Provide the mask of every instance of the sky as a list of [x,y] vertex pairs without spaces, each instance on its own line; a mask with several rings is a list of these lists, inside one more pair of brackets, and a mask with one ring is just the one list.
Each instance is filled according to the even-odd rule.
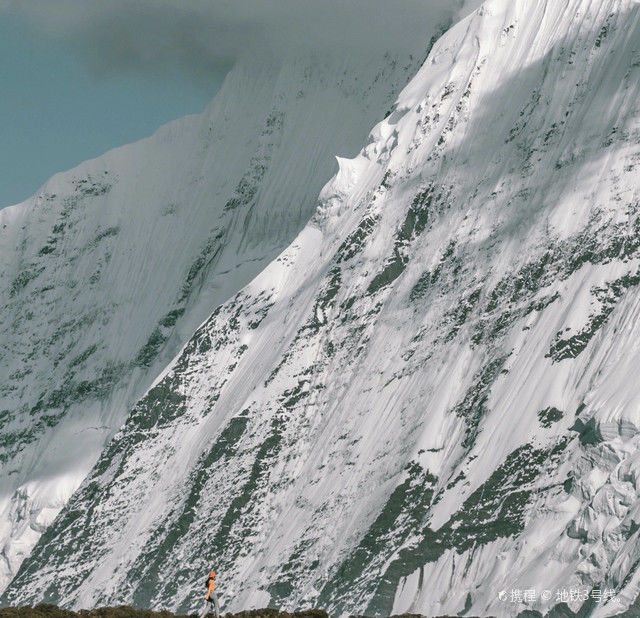
[[201,112],[218,89],[224,76],[224,67],[197,81],[177,64],[167,63],[160,71],[98,71],[86,48],[62,37],[49,36],[32,26],[23,16],[0,11],[0,208],[22,201],[35,193],[42,184],[55,173],[66,170],[111,148],[128,143],[149,135],[166,122],[187,114]]
[[167,121],[204,110],[235,61],[244,54],[278,56],[305,53],[342,56],[358,54],[370,59],[371,54],[400,51],[416,42],[425,30],[430,32],[434,20],[442,24],[463,4],[473,0],[0,0],[0,207],[22,201],[34,193],[51,176],[109,149],[145,137]]

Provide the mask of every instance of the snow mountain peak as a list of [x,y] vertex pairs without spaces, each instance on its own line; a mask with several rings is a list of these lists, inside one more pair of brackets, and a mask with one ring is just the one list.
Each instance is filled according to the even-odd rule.
[[[599,602],[570,599],[569,608],[605,617],[632,605],[640,591],[637,465],[640,424],[637,387],[640,263],[640,109],[640,5],[629,0],[490,0],[446,31],[355,158],[338,160],[339,172],[322,190],[316,213],[287,247],[242,288],[207,317],[154,385],[137,401],[80,486],[23,563],[2,597],[11,604],[44,600],[80,607],[123,602],[186,611],[197,601],[199,586],[193,572],[206,571],[214,558],[219,572],[222,605],[233,610],[254,606],[320,606],[335,614],[515,615],[528,608],[546,612],[557,603],[555,596],[526,603],[506,603],[498,592],[511,589],[612,588],[617,598]],[[37,572],[42,587],[31,586]]]

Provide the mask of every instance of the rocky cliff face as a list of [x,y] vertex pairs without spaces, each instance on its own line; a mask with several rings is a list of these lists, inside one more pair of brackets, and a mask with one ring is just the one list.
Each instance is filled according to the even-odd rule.
[[[289,608],[312,604],[334,613],[514,615],[527,608],[545,611],[557,603],[556,589],[615,589],[613,600],[569,599],[571,609],[590,608],[595,616],[618,614],[637,597],[640,575],[639,349],[640,217],[640,11],[632,0],[490,0],[444,35],[355,159],[341,159],[339,173],[324,187],[314,218],[282,253],[200,326],[175,360],[134,407],[81,486],[42,537],[4,594],[4,603],[44,600],[81,607],[118,602],[185,611],[197,604],[201,585],[193,575],[216,564],[223,606],[232,610],[269,604]],[[538,595],[529,603],[500,599],[501,590],[536,588]]]
[[358,63],[318,58],[274,59],[242,58],[228,76],[219,94],[203,114],[175,121],[144,141],[114,151],[51,179],[32,200],[0,211],[0,296],[3,305],[0,335],[0,590],[6,585],[41,534],[93,466],[103,446],[125,419],[129,411],[211,311],[243,287],[289,244],[314,211],[320,189],[336,167],[334,154],[355,155],[373,123],[387,110],[426,54],[430,39],[415,41],[416,56],[383,54]]

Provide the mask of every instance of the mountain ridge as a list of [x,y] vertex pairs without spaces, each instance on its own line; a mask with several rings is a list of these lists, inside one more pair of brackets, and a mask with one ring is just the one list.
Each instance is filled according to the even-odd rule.
[[[607,617],[633,605],[639,587],[637,445],[640,436],[635,379],[640,253],[640,198],[634,173],[640,160],[637,39],[640,34],[639,4],[625,0],[548,2],[492,0],[446,32],[355,159],[339,159],[339,173],[323,188],[316,213],[290,246],[203,323],[164,374],[138,403],[55,522],[48,528],[2,597],[4,604],[44,599],[70,606],[92,606],[117,601],[186,611],[195,593],[189,573],[214,563],[225,578],[221,601],[231,609],[272,604],[290,608],[310,603],[341,615],[359,612],[376,615],[418,610],[426,615],[467,614],[510,616],[554,611],[555,596],[508,604],[498,594],[512,588],[553,588],[614,589],[617,598],[588,604],[572,598],[567,611]],[[30,584],[37,575],[43,586],[34,592]]]
[[350,63],[300,57],[283,66],[268,59],[245,58],[231,71],[216,98],[203,114],[176,120],[142,141],[116,149],[49,180],[32,200],[0,210],[0,283],[5,318],[0,326],[0,341],[7,353],[0,357],[0,372],[7,377],[0,388],[0,589],[5,586],[38,538],[91,468],[104,444],[122,423],[130,406],[145,393],[211,310],[237,291],[278,254],[310,217],[323,180],[334,169],[334,152],[355,152],[373,122],[391,103],[411,72],[415,59],[382,54],[358,65],[357,75]]

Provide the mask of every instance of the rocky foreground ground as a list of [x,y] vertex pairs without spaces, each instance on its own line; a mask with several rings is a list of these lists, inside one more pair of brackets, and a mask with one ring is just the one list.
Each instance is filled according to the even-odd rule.
[[[198,614],[184,615],[177,615],[167,611],[156,611],[141,609],[137,609],[127,606],[105,607],[89,610],[70,611],[54,605],[42,604],[34,607],[26,606],[0,609],[0,618],[117,618],[195,618]],[[232,614],[231,613],[223,614],[223,618],[327,618],[327,613],[320,610],[311,610],[292,613],[281,612],[274,609],[260,609]]]
[[[149,610],[137,609],[127,606],[105,607],[89,610],[71,611],[52,605],[42,604],[34,607],[29,606],[5,608],[0,609],[0,618],[195,618],[198,614],[192,614],[187,616],[174,614],[167,611],[158,612]],[[314,609],[289,613],[280,611],[276,609],[267,608],[240,612],[233,614],[229,613],[223,614],[222,618],[329,618],[326,611]],[[403,614],[389,618],[423,618],[417,614]],[[367,618],[363,616],[353,616],[350,618]]]

